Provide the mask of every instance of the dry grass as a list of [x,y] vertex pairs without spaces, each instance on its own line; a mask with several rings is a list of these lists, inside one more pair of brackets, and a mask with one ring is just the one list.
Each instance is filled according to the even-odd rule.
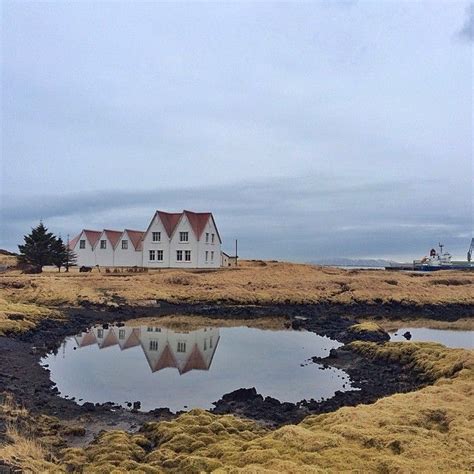
[[62,442],[57,432],[61,425],[54,419],[50,417],[40,417],[33,419],[25,409],[15,404],[11,396],[7,394],[1,394],[2,401],[0,405],[0,422],[4,422],[6,426],[5,441],[0,443],[0,459],[12,466],[19,467],[26,473],[50,473],[65,472],[55,460],[51,450],[54,445],[61,445]]
[[[300,264],[268,262],[264,266],[251,262],[242,262],[238,268],[229,268],[208,272],[187,271],[171,269],[140,274],[128,274],[116,279],[113,274],[99,273],[95,270],[90,274],[80,274],[76,269],[69,273],[48,272],[38,275],[22,275],[17,272],[11,272],[0,276],[0,295],[13,301],[48,305],[75,304],[83,300],[102,303],[110,301],[112,297],[117,296],[132,304],[145,300],[159,299],[177,302],[191,302],[204,301],[248,304],[273,303],[313,303],[323,301],[344,303],[359,302],[411,302],[419,304],[474,303],[474,274],[449,271],[449,278],[445,276],[446,272],[438,272],[436,276],[427,275],[422,278],[406,273],[395,273],[376,270],[354,271],[332,268],[324,268]],[[455,285],[434,283],[441,281],[457,281]],[[28,283],[19,289],[13,286]]]
[[200,316],[198,317],[190,315],[171,315],[157,318],[149,317],[130,320],[125,323],[128,326],[160,326],[179,331],[190,331],[207,327],[238,327],[242,326],[261,329],[278,330],[286,329],[288,322],[286,318],[282,317],[266,317],[251,319],[230,319],[212,318]]
[[[408,328],[423,328],[438,329],[461,330],[474,330],[474,318],[461,318],[455,321],[445,321],[429,319],[403,319],[399,320],[381,319],[377,319],[376,323],[382,327],[385,331],[390,332],[396,331],[401,328],[407,327]],[[374,320],[368,319],[362,322],[374,322]]]
[[152,473],[167,472],[349,472],[471,472],[474,468],[472,453],[474,449],[474,403],[474,357],[472,351],[447,349],[437,344],[409,343],[388,343],[382,346],[369,343],[356,343],[353,347],[370,358],[395,358],[422,372],[427,378],[436,379],[434,384],[416,392],[391,396],[380,400],[374,404],[343,408],[333,413],[308,417],[298,425],[289,425],[274,431],[267,431],[255,423],[232,416],[217,416],[198,410],[194,410],[170,422],[148,423],[139,435],[115,431],[101,434],[94,443],[83,449],[68,449],[63,452],[63,461],[71,469],[93,472],[127,472],[133,470]]

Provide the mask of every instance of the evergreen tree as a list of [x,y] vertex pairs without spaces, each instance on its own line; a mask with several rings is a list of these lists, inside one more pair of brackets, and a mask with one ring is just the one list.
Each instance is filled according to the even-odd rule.
[[40,223],[37,227],[33,228],[30,234],[24,236],[25,245],[18,245],[20,254],[18,258],[20,262],[31,265],[41,272],[43,266],[48,265],[52,263],[52,254],[51,249],[54,242],[56,240],[53,234],[40,222]]
[[69,271],[69,267],[75,265],[77,260],[77,256],[74,251],[70,248],[69,243],[69,235],[66,247],[66,259],[64,265],[66,269],[66,273],[67,272]]
[[60,272],[62,266],[66,266],[68,256],[66,247],[62,241],[61,237],[54,238],[52,242],[51,249],[51,263],[57,267],[59,272]]

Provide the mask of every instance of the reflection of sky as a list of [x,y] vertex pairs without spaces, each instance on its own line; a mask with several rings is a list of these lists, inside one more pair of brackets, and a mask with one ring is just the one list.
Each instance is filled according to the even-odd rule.
[[438,329],[418,328],[402,328],[390,334],[392,341],[408,341],[402,336],[406,331],[410,332],[412,336],[411,341],[416,341],[437,342],[452,348],[459,348],[474,349],[474,331],[442,330]]
[[74,349],[76,345],[73,338],[68,338],[56,355],[50,355],[42,361],[50,366],[52,380],[57,383],[61,394],[75,397],[84,401],[101,402],[112,401],[118,403],[141,400],[144,410],[160,407],[168,407],[173,410],[197,407],[208,408],[224,394],[243,387],[254,387],[264,396],[271,396],[282,401],[296,402],[302,399],[331,397],[336,390],[342,390],[342,384],[349,381],[343,372],[335,369],[321,370],[317,364],[300,367],[310,356],[326,356],[330,349],[341,344],[310,332],[282,331],[266,331],[241,327],[241,328],[220,328],[220,340],[209,371],[193,370],[181,376],[176,368],[169,368],[152,373],[140,346],[121,351],[118,345],[102,349],[95,345]]

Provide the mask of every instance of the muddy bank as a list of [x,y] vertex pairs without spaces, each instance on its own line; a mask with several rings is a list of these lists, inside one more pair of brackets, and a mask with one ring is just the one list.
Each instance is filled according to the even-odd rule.
[[[61,398],[49,377],[48,369],[39,365],[40,359],[50,351],[57,351],[64,338],[81,332],[92,325],[115,323],[148,316],[159,317],[179,313],[213,318],[250,319],[272,316],[284,316],[287,320],[287,326],[296,329],[306,329],[345,343],[358,339],[373,340],[381,342],[387,339],[379,336],[355,334],[349,329],[357,320],[358,315],[374,314],[376,310],[373,306],[369,313],[366,305],[356,310],[353,305],[283,305],[261,306],[195,305],[177,305],[158,302],[153,305],[141,307],[84,304],[82,308],[64,308],[62,312],[65,318],[61,320],[53,319],[43,319],[35,329],[21,334],[11,334],[7,337],[0,337],[0,387],[14,395],[15,400],[32,412],[52,415],[66,420],[80,417],[89,427],[89,436],[101,429],[119,427],[123,429],[134,429],[145,421],[167,419],[173,416],[165,407],[146,413],[121,408],[110,403],[98,405]],[[339,392],[328,401],[304,400],[296,404],[283,403],[268,397],[264,399],[253,390],[245,390],[223,396],[215,405],[214,412],[240,414],[274,426],[299,420],[308,414],[332,411],[342,406],[369,403],[380,397],[396,392],[415,390],[422,382],[396,364],[390,365],[367,361],[346,348],[332,353],[332,359],[313,361],[347,370],[357,391]],[[457,304],[455,308],[428,308],[424,307],[424,312],[432,318],[436,316],[453,317],[459,309]],[[383,317],[393,310],[384,305]],[[459,313],[465,315],[468,309],[464,308]],[[411,308],[419,315],[420,309]]]
[[346,346],[337,349],[332,349],[329,357],[323,358],[314,357],[312,362],[321,365],[321,370],[325,370],[331,367],[342,369],[350,375],[352,385],[355,390],[345,392],[337,391],[335,395],[329,399],[315,400],[303,400],[297,403],[281,402],[271,397],[262,397],[254,388],[240,389],[225,395],[215,404],[215,408],[211,411],[217,414],[233,413],[261,421],[270,426],[278,426],[289,423],[297,423],[308,415],[325,413],[334,411],[344,406],[354,406],[361,403],[371,403],[382,397],[397,393],[402,393],[415,390],[427,384],[415,374],[396,363],[389,363],[385,361],[367,360]]

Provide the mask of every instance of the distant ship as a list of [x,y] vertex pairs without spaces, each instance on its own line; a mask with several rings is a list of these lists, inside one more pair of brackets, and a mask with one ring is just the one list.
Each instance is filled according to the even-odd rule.
[[452,270],[474,270],[474,266],[471,262],[472,251],[474,244],[474,240],[473,238],[468,255],[468,261],[452,261],[452,256],[448,251],[443,251],[444,245],[440,243],[438,244],[439,248],[439,252],[434,248],[430,249],[429,256],[426,256],[419,260],[414,260],[413,263],[393,263],[389,266],[384,267],[387,270],[404,270],[427,271]]

